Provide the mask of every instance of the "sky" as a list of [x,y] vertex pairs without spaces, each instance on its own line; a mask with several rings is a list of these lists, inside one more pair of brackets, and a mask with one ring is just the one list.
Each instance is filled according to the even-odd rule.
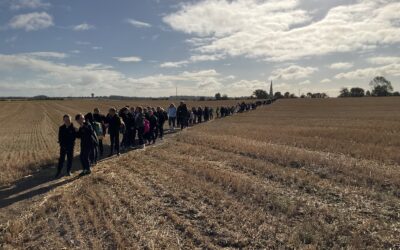
[[176,87],[179,95],[213,96],[218,92],[232,96],[250,96],[255,89],[269,90],[269,82],[274,81],[274,91],[289,92],[297,94],[311,92],[325,92],[332,97],[337,96],[342,87],[362,87],[370,90],[369,83],[375,76],[381,75],[391,81],[395,90],[400,91],[400,0],[192,0],[188,1],[168,0],[56,0],[0,0],[0,96],[33,96],[37,95],[60,96],[118,95],[155,97],[175,95]]

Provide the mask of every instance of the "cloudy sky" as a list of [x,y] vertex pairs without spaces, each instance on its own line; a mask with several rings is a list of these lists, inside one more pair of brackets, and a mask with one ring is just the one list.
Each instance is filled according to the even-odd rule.
[[31,96],[41,94],[52,96],[87,96],[93,92],[97,95],[158,96],[174,95],[176,85],[180,95],[214,95],[217,91],[232,96],[250,95],[254,89],[261,88],[267,89],[269,81],[273,79],[276,91],[301,93],[322,91],[336,97],[341,87],[358,86],[368,88],[369,81],[376,75],[383,75],[392,82],[395,89],[400,91],[400,0],[193,0],[189,1],[167,0],[121,0],[117,1],[99,0],[0,0],[0,96]]

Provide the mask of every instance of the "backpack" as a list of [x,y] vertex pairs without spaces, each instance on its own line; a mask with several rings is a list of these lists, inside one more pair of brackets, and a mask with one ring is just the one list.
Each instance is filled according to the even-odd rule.
[[144,133],[148,133],[150,130],[150,124],[149,120],[145,119],[144,120]]
[[96,134],[99,139],[102,139],[103,135],[103,128],[101,124],[102,123],[97,122],[93,122],[93,128]]

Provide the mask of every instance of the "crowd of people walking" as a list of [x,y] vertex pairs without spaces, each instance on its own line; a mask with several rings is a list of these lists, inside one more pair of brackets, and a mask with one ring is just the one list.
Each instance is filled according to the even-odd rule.
[[243,102],[233,106],[221,106],[216,108],[214,112],[214,107],[196,107],[188,108],[185,102],[181,102],[177,108],[173,103],[165,110],[161,107],[134,107],[126,106],[118,110],[113,107],[109,109],[106,115],[102,114],[98,107],[85,115],[79,114],[75,115],[76,126],[73,124],[71,116],[67,114],[63,116],[63,124],[59,129],[58,140],[60,147],[60,153],[56,177],[57,178],[61,177],[65,159],[67,157],[67,176],[71,175],[75,143],[76,139],[80,139],[80,160],[83,170],[80,175],[86,175],[91,173],[91,169],[104,154],[104,145],[103,141],[108,133],[110,140],[110,149],[108,157],[115,155],[119,156],[121,151],[138,148],[143,150],[146,145],[155,144],[157,139],[163,140],[166,123],[168,122],[169,131],[174,131],[212,120],[215,118],[223,118],[234,114],[256,109],[258,106],[271,103],[271,101],[256,101],[258,102],[247,103]]

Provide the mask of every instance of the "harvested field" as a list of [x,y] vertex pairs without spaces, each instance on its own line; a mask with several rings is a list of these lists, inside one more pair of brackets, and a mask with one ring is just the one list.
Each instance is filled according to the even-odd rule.
[[[400,243],[400,98],[339,99],[313,100],[308,99],[282,100],[254,111],[212,121],[169,136],[162,142],[145,150],[135,151],[101,162],[89,177],[71,177],[29,185],[12,193],[13,186],[1,190],[0,243],[4,249],[27,248],[51,249],[70,248],[94,249],[143,248],[192,249],[245,248],[249,249],[276,248],[340,249],[399,249]],[[60,114],[90,111],[95,103],[75,102],[0,103],[10,113],[1,115],[1,158],[6,164],[1,173],[3,183],[15,180],[47,163],[53,162],[57,154],[56,131]],[[36,178],[50,175],[51,170],[45,168]],[[102,102],[95,105],[103,109],[111,104]]]

